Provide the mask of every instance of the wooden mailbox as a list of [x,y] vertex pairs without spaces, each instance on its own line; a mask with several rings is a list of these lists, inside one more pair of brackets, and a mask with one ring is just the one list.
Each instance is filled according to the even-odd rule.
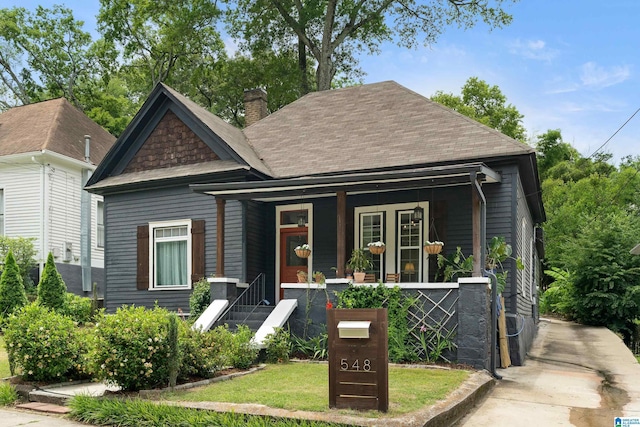
[[388,410],[388,337],[387,309],[327,309],[327,316],[329,365],[329,407],[334,408],[346,408],[362,410],[376,410],[384,412]]

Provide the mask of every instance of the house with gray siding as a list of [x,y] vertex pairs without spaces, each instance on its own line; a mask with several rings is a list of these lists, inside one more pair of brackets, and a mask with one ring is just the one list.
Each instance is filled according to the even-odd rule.
[[[424,241],[443,240],[445,255],[459,248],[467,255],[474,254],[474,276],[484,276],[484,245],[494,236],[503,236],[526,267],[518,271],[512,259],[504,264],[511,271],[504,294],[512,360],[519,365],[532,341],[536,330],[539,263],[543,253],[538,225],[545,221],[534,149],[436,103],[392,81],[308,94],[274,113],[266,115],[266,92],[260,89],[245,93],[246,128],[235,128],[162,83],[158,85],[90,178],[86,189],[105,198],[105,306],[110,313],[125,303],[187,311],[193,284],[201,278],[215,276],[218,282],[249,284],[260,276],[266,285],[265,299],[272,304],[282,299],[288,283],[296,282],[297,271],[323,271],[327,277],[346,277],[345,266],[354,247],[368,250],[368,243],[380,240],[386,243],[385,253],[371,256],[375,266],[367,272],[384,282],[389,274],[398,274],[400,284],[429,284],[438,280],[436,256],[427,256],[422,248]],[[293,249],[304,242],[312,246],[309,258],[299,258]]]

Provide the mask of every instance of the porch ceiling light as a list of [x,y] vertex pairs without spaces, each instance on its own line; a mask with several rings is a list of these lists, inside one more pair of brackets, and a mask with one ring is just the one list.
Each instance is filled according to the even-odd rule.
[[416,221],[422,221],[423,219],[424,210],[422,207],[418,206],[416,206],[413,211],[413,219]]

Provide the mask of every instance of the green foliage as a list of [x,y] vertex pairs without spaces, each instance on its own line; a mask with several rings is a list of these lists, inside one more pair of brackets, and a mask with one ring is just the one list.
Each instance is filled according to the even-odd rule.
[[202,314],[211,303],[211,285],[207,281],[205,277],[194,284],[192,293],[189,300],[190,313],[190,317],[194,322]]
[[85,324],[91,322],[93,314],[93,303],[91,298],[83,297],[67,292],[65,295],[65,302],[63,306],[56,310],[59,313],[71,318],[73,320],[79,324]]
[[354,270],[356,272],[364,272],[369,269],[373,268],[373,264],[369,257],[368,253],[362,248],[355,248],[352,252],[351,256],[347,263],[347,267]]
[[291,336],[292,344],[292,352],[294,355],[299,354],[310,359],[317,360],[326,360],[328,355],[328,334],[325,332],[310,338],[298,337],[294,335]]
[[35,303],[33,303],[24,307],[9,317],[5,331],[5,339],[10,359],[15,366],[21,368],[23,377],[28,380],[42,381],[59,380],[67,377],[68,373],[74,368],[79,352],[78,340],[76,334],[77,328],[72,320]]
[[439,324],[434,326],[430,325],[421,325],[419,332],[419,341],[421,349],[420,352],[426,362],[434,362],[438,361],[446,350],[452,351],[455,347],[454,338],[455,340],[455,330],[453,330],[443,333],[443,328]]
[[459,246],[457,246],[456,251],[446,256],[438,253],[438,265],[439,271],[441,271],[445,282],[461,277],[470,277],[473,270],[473,255],[466,257]]
[[415,301],[403,294],[398,286],[390,288],[381,283],[376,286],[355,286],[351,285],[337,294],[338,298],[338,308],[388,308],[388,325],[389,359],[393,362],[398,362],[416,359],[410,344],[408,321],[408,313],[410,308]]
[[254,334],[247,325],[238,325],[236,333],[233,336],[229,350],[229,360],[231,365],[236,368],[243,369],[247,369],[253,364],[257,357],[259,349],[254,344],[252,341]]
[[71,410],[71,416],[76,420],[93,425],[117,425],[123,427],[156,426],[179,426],[202,427],[216,426],[235,427],[292,427],[296,426],[307,427],[339,427],[338,424],[314,421],[256,416],[232,412],[221,412],[205,411],[177,406],[157,403],[139,399],[99,399],[89,396],[78,395],[74,397],[68,404]]
[[637,242],[637,232],[640,227],[640,220],[636,214],[632,216],[619,212],[612,212],[593,219],[581,227],[580,233],[571,246],[572,256],[567,263],[567,269],[572,272],[573,286],[572,299],[573,315],[579,322],[591,325],[605,326],[625,336],[625,341],[629,342],[633,327],[633,320],[638,317],[640,304],[640,257],[632,255],[628,252]]
[[506,105],[506,98],[502,93],[498,86],[489,86],[486,82],[475,77],[470,77],[462,88],[462,97],[437,91],[430,99],[448,107],[485,125],[495,129],[510,137],[522,141],[526,140],[526,132],[522,123],[523,115],[511,104]]
[[115,314],[109,315],[102,314],[98,317],[95,329],[93,349],[90,358],[97,379],[120,386],[124,390],[133,390],[148,389],[167,384],[169,375],[169,361],[172,353],[168,337],[169,314],[166,310],[159,308],[148,310],[143,307],[123,306]]
[[25,288],[29,288],[33,286],[33,283],[29,275],[32,269],[36,267],[37,263],[35,258],[36,252],[34,245],[35,238],[31,238],[0,236],[0,259],[5,259],[9,252],[12,252],[24,284]]
[[180,359],[181,355],[178,345],[178,317],[172,313],[169,316],[169,320],[167,338],[169,349],[168,359],[169,381],[169,387],[173,389],[176,384],[179,372],[181,361]]
[[2,382],[0,385],[0,406],[8,406],[13,404],[19,398],[14,386],[7,382]]
[[66,300],[66,285],[57,270],[52,253],[50,251],[37,289],[37,300],[39,304],[54,310],[62,309],[64,307]]
[[205,378],[213,376],[217,371],[230,364],[228,354],[228,350],[232,347],[233,335],[226,327],[221,326],[206,332],[195,331],[190,328],[187,323],[181,321],[179,340],[181,356],[181,362],[179,378],[184,379],[194,376]]
[[4,263],[4,269],[0,278],[0,318],[4,318],[12,313],[17,309],[27,304],[27,298],[21,275],[11,250],[8,251]]
[[573,285],[573,280],[569,271],[560,269],[554,266],[550,270],[546,270],[545,274],[553,279],[548,288],[540,297],[540,313],[553,313],[561,315],[568,318],[572,318],[574,310],[573,305],[574,292]]
[[274,333],[267,335],[265,340],[266,352],[266,359],[268,363],[285,363],[289,362],[292,345],[291,342],[291,337],[289,332],[283,328],[276,328]]

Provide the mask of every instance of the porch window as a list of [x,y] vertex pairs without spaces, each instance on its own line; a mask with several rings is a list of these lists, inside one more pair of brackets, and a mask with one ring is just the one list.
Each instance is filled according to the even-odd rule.
[[190,286],[191,266],[190,251],[191,244],[190,233],[191,221],[156,224],[150,224],[150,234],[153,238],[150,248],[152,252],[153,266],[153,288],[179,288],[183,287],[187,288]]
[[[360,219],[360,247],[368,251],[368,242],[384,241],[383,233],[384,227],[384,212],[376,212],[374,213],[362,213]],[[373,268],[366,272],[376,274],[376,279],[382,278],[382,264],[383,254],[378,255],[370,255],[373,263]]]
[[96,230],[97,240],[96,244],[99,249],[104,247],[105,234],[104,225],[104,201],[97,201],[97,207]]
[[422,270],[422,231],[421,222],[414,219],[413,215],[413,211],[400,211],[398,214],[398,256],[400,268],[400,282],[419,282],[421,277],[420,273]]

